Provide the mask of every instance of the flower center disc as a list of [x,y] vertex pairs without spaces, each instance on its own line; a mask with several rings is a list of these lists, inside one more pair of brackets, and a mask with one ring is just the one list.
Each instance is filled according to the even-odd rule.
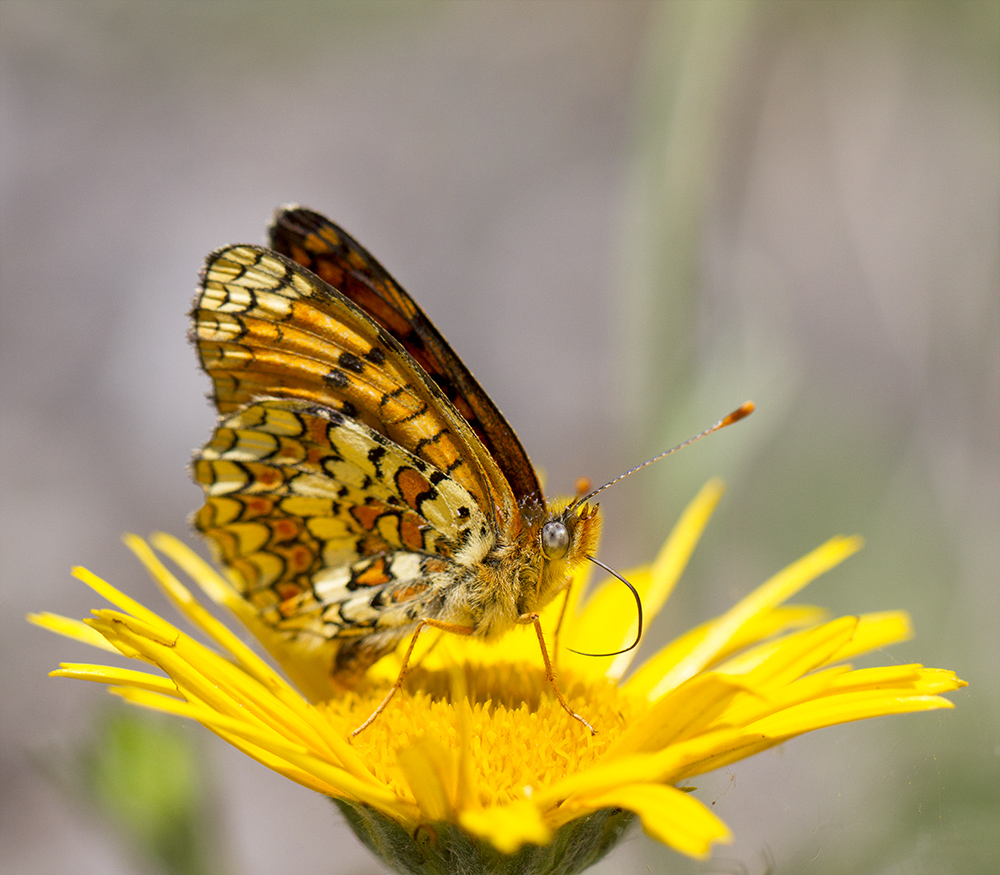
[[[634,711],[631,702],[609,681],[584,679],[568,671],[559,673],[559,684],[571,707],[586,717],[599,731],[595,737],[560,706],[541,668],[527,663],[498,662],[485,664],[464,662],[450,671],[415,668],[408,674],[404,686],[381,715],[351,742],[378,778],[409,795],[397,762],[397,753],[415,745],[433,744],[454,764],[462,757],[473,771],[472,782],[484,805],[503,803],[521,796],[526,786],[540,787],[594,763],[620,735]],[[348,732],[371,714],[389,690],[389,682],[377,683],[322,704],[331,721]]]

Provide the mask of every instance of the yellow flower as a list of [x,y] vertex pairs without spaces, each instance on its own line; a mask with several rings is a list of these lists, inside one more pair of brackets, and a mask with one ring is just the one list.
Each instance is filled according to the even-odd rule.
[[[302,692],[296,690],[200,605],[143,540],[130,535],[127,542],[185,616],[215,643],[216,650],[202,644],[83,568],[73,572],[120,610],[97,610],[84,622],[41,613],[29,619],[53,631],[151,663],[167,675],[90,664],[64,664],[52,675],[99,681],[135,704],[192,718],[266,766],[336,801],[361,839],[401,872],[578,872],[605,854],[635,816],[649,835],[688,855],[706,857],[713,842],[729,840],[727,826],[678,784],[817,728],[878,715],[953,707],[938,694],[966,686],[953,672],[914,665],[853,669],[845,660],[910,636],[907,614],[890,612],[832,619],[817,607],[784,604],[809,582],[859,549],[861,539],[836,537],[782,571],[722,615],[689,631],[627,675],[635,652],[604,658],[583,657],[561,648],[599,643],[611,650],[629,645],[635,633],[635,609],[607,582],[583,599],[583,580],[575,581],[558,645],[558,681],[571,706],[600,730],[594,737],[564,712],[546,683],[533,630],[516,630],[493,646],[453,635],[423,642],[401,695],[362,734],[348,741],[349,732],[373,711],[399,672],[398,656],[375,664],[367,688],[325,701],[303,697],[323,688],[322,667],[296,661],[225,579],[174,538],[158,534],[152,544],[191,577],[212,600],[229,608],[258,636]],[[653,564],[628,572],[649,617],[662,608],[723,492],[720,482],[710,482],[691,503]],[[542,617],[546,629],[555,629],[559,605]]]

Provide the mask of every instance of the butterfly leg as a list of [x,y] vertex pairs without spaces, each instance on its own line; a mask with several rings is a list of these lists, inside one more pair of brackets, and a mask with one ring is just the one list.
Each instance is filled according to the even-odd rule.
[[595,736],[598,731],[584,718],[571,709],[557,684],[553,665],[546,647],[538,613],[533,613],[519,617],[519,622],[529,622],[533,623],[539,643],[545,668],[546,678],[553,690],[560,705],[569,715],[584,725]]
[[[404,656],[398,676],[386,696],[371,715],[351,733],[351,737],[356,736],[370,725],[385,709],[395,694],[401,687],[408,672],[410,660],[418,637],[423,628],[430,627],[457,634],[470,635],[474,631],[473,627],[449,623],[429,618],[425,618],[419,622],[414,632]],[[548,659],[546,654],[546,663]]]
[[571,585],[567,585],[564,589],[564,596],[558,619],[553,635],[553,650],[552,661],[554,666],[558,663],[559,645],[559,638],[562,625],[568,609]]

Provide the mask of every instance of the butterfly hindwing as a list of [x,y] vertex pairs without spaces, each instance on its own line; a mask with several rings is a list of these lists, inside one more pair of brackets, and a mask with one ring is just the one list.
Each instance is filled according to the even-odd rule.
[[[361,670],[393,646],[418,617],[430,614],[442,588],[480,560],[494,543],[490,524],[468,492],[457,482],[366,426],[337,412],[296,400],[263,399],[221,419],[210,442],[196,455],[193,474],[206,491],[206,502],[195,518],[195,525],[210,539],[243,593],[269,625],[292,636],[306,636],[303,645],[312,649],[329,641],[341,672]],[[348,645],[334,639],[369,639]]]

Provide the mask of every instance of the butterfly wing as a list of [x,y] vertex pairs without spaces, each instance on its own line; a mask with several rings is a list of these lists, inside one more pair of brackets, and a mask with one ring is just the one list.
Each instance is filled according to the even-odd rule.
[[257,608],[262,620],[311,655],[326,647],[333,675],[346,684],[387,651],[421,618],[439,615],[448,588],[481,560],[494,542],[488,518],[462,485],[367,426],[337,411],[302,401],[272,398],[258,401],[222,418],[209,443],[196,456],[193,473],[206,492],[206,502],[195,517],[195,524],[214,544],[220,559],[230,569],[244,596]]
[[425,314],[373,256],[341,228],[320,214],[301,207],[287,207],[277,212],[270,230],[271,247],[311,270],[360,307],[393,336],[439,387],[451,403],[464,417],[503,473],[520,505],[543,506],[544,500],[535,470],[517,436],[496,406]]
[[356,305],[309,271],[266,249],[234,245],[209,256],[194,312],[194,338],[203,367],[212,379],[214,399],[222,417],[210,442],[195,458],[194,475],[206,492],[206,503],[195,519],[247,598],[270,624],[305,649],[327,648],[333,657],[333,675],[344,679],[361,673],[423,616],[432,616],[443,590],[479,562],[498,537],[515,538],[523,519],[507,481],[468,423],[397,340]]
[[466,422],[443,397],[439,389],[396,341],[355,305],[301,267],[261,248],[234,245],[209,256],[194,313],[194,338],[203,367],[213,381],[213,398],[220,413],[228,414],[264,396],[304,400],[354,418],[463,484],[482,508],[496,507],[496,527],[502,527],[515,509],[505,479]]

